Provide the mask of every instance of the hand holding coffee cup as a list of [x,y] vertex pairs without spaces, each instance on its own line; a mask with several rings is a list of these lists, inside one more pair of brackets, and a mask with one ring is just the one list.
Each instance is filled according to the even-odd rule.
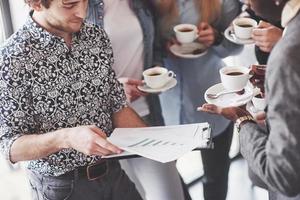
[[171,79],[175,77],[175,73],[173,71],[169,71],[165,68],[161,67],[154,67],[144,71],[143,74],[144,80],[147,86],[154,89],[160,88],[167,84]]
[[217,38],[216,37],[217,33],[218,33],[209,23],[205,22],[201,22],[198,27],[199,29],[199,34],[198,41],[203,44],[207,47],[208,47],[212,46],[215,42]]
[[275,26],[269,23],[262,20],[261,20],[258,25],[252,32],[252,38],[255,42],[255,45],[259,47],[259,49],[265,52],[271,52],[271,51],[275,45],[279,40],[282,37],[283,31],[282,29]]
[[233,27],[236,38],[237,37],[241,39],[250,39],[252,34],[252,30],[257,26],[257,22],[253,19],[244,17],[240,18],[236,18],[232,23],[233,23]]
[[243,90],[247,83],[250,77],[249,73],[250,71],[249,69],[245,67],[227,66],[228,67],[224,67],[219,70],[220,75],[222,84],[226,90],[233,91],[239,91]]
[[197,26],[196,26],[192,24],[178,24],[180,25],[176,25],[173,29],[175,33],[176,39],[182,44],[192,43],[194,40],[198,38],[198,30]]

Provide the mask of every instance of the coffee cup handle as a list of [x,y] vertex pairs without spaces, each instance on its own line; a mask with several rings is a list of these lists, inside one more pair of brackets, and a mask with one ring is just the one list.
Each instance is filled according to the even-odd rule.
[[248,74],[249,72],[249,77],[252,78],[253,77],[255,73],[254,72],[253,67],[250,67],[249,70]]
[[175,78],[176,76],[176,74],[172,71],[168,71],[168,75],[169,79]]

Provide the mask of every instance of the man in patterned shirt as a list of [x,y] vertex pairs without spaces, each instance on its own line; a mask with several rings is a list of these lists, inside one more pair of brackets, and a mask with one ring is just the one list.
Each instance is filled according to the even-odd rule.
[[25,0],[33,8],[25,25],[6,41],[0,49],[0,148],[9,161],[13,163],[21,161],[28,161],[28,172],[34,199],[51,199],[92,200],[97,199],[130,200],[141,199],[133,184],[122,170],[117,161],[103,161],[100,156],[122,152],[119,148],[110,143],[106,139],[115,127],[141,127],[145,125],[132,109],[126,106],[126,98],[120,84],[116,79],[111,66],[113,61],[110,43],[104,31],[98,27],[84,23],[88,0]]

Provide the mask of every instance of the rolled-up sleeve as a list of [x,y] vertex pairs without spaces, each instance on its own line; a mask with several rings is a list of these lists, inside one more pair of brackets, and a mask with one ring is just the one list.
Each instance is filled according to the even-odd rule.
[[110,97],[111,106],[112,110],[114,113],[119,111],[127,105],[125,91],[124,93],[123,86],[116,78],[115,73],[113,70],[111,70],[110,75],[110,89],[111,87],[110,93]]
[[15,140],[24,135],[32,131],[33,127],[33,117],[32,112],[29,105],[30,100],[29,99],[28,82],[24,81],[24,74],[22,69],[15,67],[9,62],[10,58],[5,59],[4,57],[1,57],[0,64],[1,71],[0,74],[0,150],[4,155],[6,159],[10,161],[10,151],[11,147]]

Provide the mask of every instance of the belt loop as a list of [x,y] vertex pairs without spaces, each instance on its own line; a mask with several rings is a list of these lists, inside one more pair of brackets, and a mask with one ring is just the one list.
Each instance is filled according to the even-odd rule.
[[108,161],[107,163],[106,159],[101,159],[101,160],[95,163],[88,166],[87,167],[86,169],[87,175],[88,180],[92,181],[103,177],[104,176],[108,173]]

